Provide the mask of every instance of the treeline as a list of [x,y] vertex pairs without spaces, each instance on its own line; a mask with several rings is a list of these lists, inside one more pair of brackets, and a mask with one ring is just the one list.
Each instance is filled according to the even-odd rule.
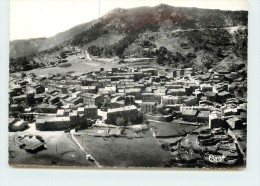
[[172,52],[168,50],[163,46],[161,47],[160,47],[157,53],[156,58],[156,62],[160,65],[165,66],[163,65],[167,65],[170,67],[181,67],[185,68],[190,67],[193,65],[193,59],[197,57],[195,53],[193,53],[189,52],[188,54],[184,55],[178,52]]
[[22,56],[24,57],[11,58],[10,61],[9,66],[9,70],[10,72],[25,71],[31,70],[39,67],[43,65],[41,64],[40,64],[34,61],[33,58],[34,57],[36,56]]

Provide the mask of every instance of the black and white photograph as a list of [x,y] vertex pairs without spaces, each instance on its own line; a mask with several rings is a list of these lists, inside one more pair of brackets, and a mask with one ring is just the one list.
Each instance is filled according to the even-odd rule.
[[144,168],[149,170],[153,168],[168,169],[215,169],[226,170],[234,169],[245,170],[247,165],[247,131],[248,69],[248,0],[227,1],[181,0],[162,1],[158,0],[122,0],[59,0],[55,1],[37,0],[10,0],[9,65],[8,100],[8,138],[8,164],[13,167],[64,167],[68,168],[72,167],[88,169],[116,168],[125,169]]

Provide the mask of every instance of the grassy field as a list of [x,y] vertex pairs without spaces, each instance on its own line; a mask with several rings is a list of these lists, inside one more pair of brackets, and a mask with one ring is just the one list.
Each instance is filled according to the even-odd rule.
[[31,70],[30,72],[32,72],[36,74],[37,75],[50,75],[58,73],[56,72],[63,73],[71,72],[82,73],[86,73],[92,71],[96,71],[100,70],[101,67],[107,70],[114,66],[117,66],[118,64],[110,62],[111,61],[104,61],[100,60],[100,61],[95,60],[91,61],[87,61],[86,59],[78,59],[79,56],[81,56],[79,53],[79,55],[75,55],[69,56],[65,59],[68,60],[66,63],[71,63],[71,66],[66,68],[62,67],[57,67],[59,66],[54,67],[50,67],[41,69],[41,68]]
[[[28,131],[14,133],[12,132],[9,133],[9,164],[17,166],[18,165],[35,166],[39,165],[48,166],[86,166],[88,167],[93,165],[87,161],[84,154],[80,150],[77,146],[72,140],[69,134],[62,131],[52,132],[45,132],[33,131],[29,129]],[[19,136],[20,135],[28,134],[41,135],[45,141],[47,149],[37,152],[39,153],[33,154],[28,153],[24,150],[19,148],[19,147],[15,142],[15,137]]]
[[[70,63],[72,65],[68,67],[59,67],[59,66],[43,68],[34,69],[30,71],[28,71],[28,73],[30,72],[34,73],[39,76],[40,75],[51,75],[59,73],[67,73],[69,72],[73,74],[74,73],[87,73],[93,71],[99,71],[101,67],[105,69],[103,70],[109,70],[113,67],[126,67],[130,65],[131,66],[138,66],[138,67],[142,66],[151,67],[155,67],[155,68],[159,67],[155,62],[149,63],[140,61],[140,62],[131,65],[131,63],[119,64],[117,63],[119,62],[113,62],[115,58],[93,58],[92,62],[85,59],[78,59],[79,56],[84,56],[81,54],[77,54],[79,55],[74,55],[66,57],[67,62],[62,64]],[[130,62],[131,62],[131,59],[126,59]],[[132,59],[135,60],[137,59]]]
[[196,126],[180,124],[176,121],[172,122],[158,122],[150,121],[150,122],[149,126],[152,128],[155,133],[156,137],[175,137],[184,135],[192,131],[197,128],[199,127],[197,126]]
[[164,167],[166,162],[170,159],[170,154],[162,149],[159,142],[153,138],[150,131],[146,131],[146,132],[138,134],[143,138],[138,138],[130,139],[122,137],[120,138],[107,138],[88,136],[87,135],[81,136],[75,136],[82,145],[102,166],[107,167]]

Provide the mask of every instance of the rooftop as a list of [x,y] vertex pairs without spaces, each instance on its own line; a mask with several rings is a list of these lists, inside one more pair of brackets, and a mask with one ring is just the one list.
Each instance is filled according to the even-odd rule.
[[131,110],[135,110],[138,108],[136,106],[132,105],[131,106],[119,107],[121,108],[108,109],[107,113],[108,111],[108,113],[115,112],[126,111]]
[[186,110],[182,112],[182,116],[183,115],[195,116],[197,114],[197,110]]
[[66,121],[70,121],[70,118],[67,116],[63,117],[50,117],[45,120],[45,122],[57,122]]

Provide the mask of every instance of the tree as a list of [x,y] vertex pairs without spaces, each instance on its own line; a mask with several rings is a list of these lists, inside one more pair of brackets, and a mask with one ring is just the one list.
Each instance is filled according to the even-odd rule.
[[164,65],[167,58],[166,56],[168,51],[166,47],[162,46],[161,46],[158,51],[158,54],[156,58],[156,62],[160,65]]
[[23,71],[21,74],[21,77],[22,79],[26,77],[26,75]]
[[67,57],[66,53],[63,51],[61,51],[60,54],[61,59],[63,59]]
[[117,117],[116,120],[116,125],[119,126],[124,126],[126,122],[126,120],[122,117]]

